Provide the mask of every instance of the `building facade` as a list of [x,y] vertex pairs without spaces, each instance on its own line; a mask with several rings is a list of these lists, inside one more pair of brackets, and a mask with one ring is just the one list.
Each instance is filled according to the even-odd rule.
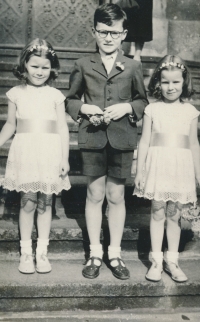
[[[91,32],[91,28],[93,25],[93,13],[97,6],[103,2],[116,2],[116,0],[52,0],[0,0],[0,48],[19,49],[23,47],[26,42],[37,37],[44,38],[51,42],[55,49],[63,51],[78,52],[89,52],[95,50],[95,44]],[[154,0],[153,5],[153,41],[146,43],[143,52],[143,56],[148,56],[161,57],[167,53],[174,54],[179,54],[183,59],[200,62],[200,2],[195,0]],[[130,47],[130,54],[134,54],[134,43]]]

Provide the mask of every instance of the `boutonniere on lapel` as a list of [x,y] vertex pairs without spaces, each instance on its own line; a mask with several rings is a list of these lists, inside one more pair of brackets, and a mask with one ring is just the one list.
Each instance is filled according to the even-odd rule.
[[124,66],[121,62],[116,62],[116,68],[121,69],[119,70],[124,71],[125,67]]

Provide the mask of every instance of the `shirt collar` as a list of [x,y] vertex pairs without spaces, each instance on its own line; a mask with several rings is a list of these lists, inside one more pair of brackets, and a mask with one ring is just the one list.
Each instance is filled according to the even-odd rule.
[[99,49],[99,52],[102,59],[112,59],[114,61],[116,58],[118,54],[118,50],[117,49],[114,53],[110,54],[106,54],[102,51]]

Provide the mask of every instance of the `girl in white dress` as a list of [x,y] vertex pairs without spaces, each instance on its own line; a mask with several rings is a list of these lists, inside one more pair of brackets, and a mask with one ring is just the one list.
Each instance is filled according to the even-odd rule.
[[166,231],[168,244],[168,250],[164,256],[164,269],[176,282],[183,282],[187,280],[186,276],[180,268],[178,264],[178,252],[181,228],[180,227],[180,219],[183,206],[189,203],[197,202],[195,176],[199,185],[200,183],[199,150],[199,145],[197,135],[197,129],[199,112],[189,102],[183,100],[190,97],[192,93],[191,77],[188,68],[181,58],[176,56],[166,55],[158,64],[151,78],[149,85],[149,90],[150,94],[159,99],[148,105],[145,110],[142,134],[138,150],[137,170],[135,180],[135,195],[152,200],[150,225],[151,245],[152,250],[151,254],[152,264],[146,275],[147,279],[153,281],[160,281],[163,268],[163,253],[161,252],[163,239],[165,219],[167,223]]
[[59,62],[56,54],[51,45],[44,40],[39,39],[35,39],[24,48],[21,53],[19,65],[14,70],[14,75],[19,79],[24,81],[22,85],[16,86],[7,92],[8,102],[8,118],[0,134],[0,147],[16,132],[9,151],[4,184],[4,188],[11,190],[15,190],[21,193],[21,205],[19,219],[21,255],[19,267],[19,271],[23,273],[35,273],[35,267],[32,252],[32,242],[31,237],[35,210],[37,209],[37,224],[38,236],[36,254],[36,271],[39,273],[46,273],[51,271],[51,266],[47,257],[47,247],[49,243],[49,236],[51,224],[52,208],[52,193],[58,194],[63,189],[67,190],[71,187],[67,174],[69,170],[68,156],[69,152],[69,137],[68,128],[66,122],[64,104],[65,96],[58,90],[48,85],[47,83],[58,76]]

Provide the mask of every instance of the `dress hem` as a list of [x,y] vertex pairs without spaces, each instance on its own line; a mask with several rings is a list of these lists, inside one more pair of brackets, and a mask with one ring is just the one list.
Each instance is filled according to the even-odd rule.
[[68,191],[71,187],[71,185],[67,186],[69,187],[64,187],[58,191],[52,190],[54,191],[44,191],[44,189],[38,189],[34,190],[32,189],[24,190],[26,189],[12,188],[8,187],[3,185],[3,188],[8,190],[11,191],[23,192],[26,193],[31,192],[35,193],[40,192],[47,194],[58,194],[63,190],[64,190]]
[[179,203],[184,204],[193,203],[197,201],[197,197],[196,199],[184,201],[179,199],[180,198],[176,199],[168,198],[167,199],[159,198],[155,199],[154,197],[151,198],[144,195],[139,194],[135,193],[132,194],[138,197],[150,200],[162,201],[165,202],[169,201],[176,202],[181,202]]

